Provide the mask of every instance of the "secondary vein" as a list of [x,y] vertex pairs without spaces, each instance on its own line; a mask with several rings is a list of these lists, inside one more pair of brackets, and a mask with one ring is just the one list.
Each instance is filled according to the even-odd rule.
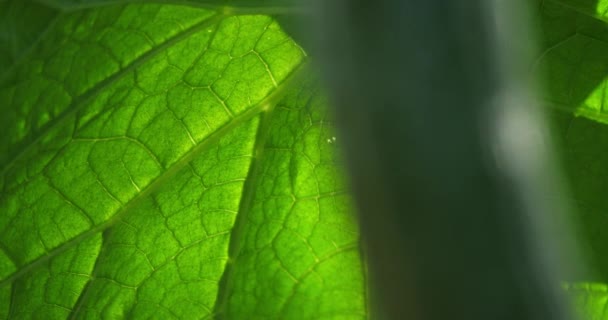
[[20,146],[21,150],[16,152],[12,158],[4,167],[0,175],[4,176],[16,163],[22,157],[33,150],[35,145],[46,135],[86,105],[93,98],[99,94],[107,87],[125,76],[135,69],[172,46],[202,30],[218,22],[229,15],[218,13],[203,21],[179,33],[162,44],[152,49],[136,59],[127,66],[109,77],[98,83],[79,97],[75,98],[72,102],[63,112],[43,126],[37,134],[31,139],[24,141]]
[[164,172],[154,180],[138,194],[128,202],[108,220],[82,233],[61,245],[53,249],[46,254],[26,265],[20,267],[20,269],[8,277],[0,281],[0,287],[10,284],[15,280],[32,271],[46,262],[71,248],[92,236],[109,228],[118,222],[144,199],[164,185],[168,180],[185,167],[197,156],[214,146],[219,140],[235,128],[249,120],[263,111],[267,110],[269,105],[274,105],[284,94],[287,88],[293,83],[293,79],[303,72],[305,68],[306,62],[302,62],[302,64],[275,90],[270,93],[267,97],[251,108],[237,116],[217,130],[196,146],[189,151]]
[[213,313],[207,317],[214,317],[220,319],[224,316],[230,295],[234,285],[234,274],[235,266],[238,260],[242,244],[242,238],[247,221],[253,198],[257,180],[259,176],[265,148],[265,142],[269,132],[269,128],[275,106],[278,102],[278,98],[282,97],[287,89],[291,87],[296,81],[307,70],[307,64],[305,60],[282,84],[275,92],[279,91],[276,96],[265,103],[263,107],[265,111],[256,136],[256,141],[254,147],[254,154],[247,177],[245,182],[237,216],[231,234],[228,254],[230,258],[226,263],[220,282]]

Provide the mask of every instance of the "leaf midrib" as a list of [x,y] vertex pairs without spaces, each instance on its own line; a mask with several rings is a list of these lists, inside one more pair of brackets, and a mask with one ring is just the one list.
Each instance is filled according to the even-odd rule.
[[221,21],[230,15],[216,14],[207,19],[198,23],[174,36],[160,45],[145,53],[133,61],[127,66],[98,83],[81,95],[77,97],[68,105],[64,111],[44,125],[38,132],[29,139],[21,143],[21,148],[14,152],[14,156],[6,163],[0,175],[4,176],[15,164],[20,158],[29,153],[40,140],[78,111],[84,107],[94,98],[110,85],[126,76],[132,71],[150,60],[165,50],[195,34],[203,29]]
[[138,194],[127,203],[108,220],[82,233],[50,251],[46,254],[34,260],[23,266],[19,266],[19,270],[4,279],[0,280],[0,287],[10,284],[15,280],[28,273],[52,258],[57,256],[92,236],[109,228],[119,221],[133,209],[138,203],[157,190],[180,170],[187,165],[198,155],[213,147],[215,143],[232,130],[261,113],[269,110],[271,106],[275,105],[285,92],[306,69],[307,61],[303,60],[281,84],[270,93],[261,101],[251,108],[232,119],[214,132],[193,148],[178,160],[164,172],[156,178]]
[[[178,172],[192,161],[195,157],[211,147],[221,138],[240,125],[261,113],[269,114],[278,101],[299,75],[304,72],[307,63],[304,59],[281,84],[258,104],[229,121],[193,148],[168,168],[105,222],[94,227],[80,234],[25,265],[19,266],[18,270],[6,278],[0,281],[0,287],[11,284],[16,280],[36,269],[55,257],[79,244],[90,237],[115,225],[144,199],[161,187]],[[220,22],[227,17],[254,13],[267,14],[293,13],[293,8],[265,7],[258,7],[236,8],[221,6],[217,13],[185,30],[180,32],[163,43],[140,56],[125,67],[98,83],[81,95],[74,99],[64,111],[48,123],[38,132],[23,143],[21,148],[17,148],[15,154],[7,163],[0,174],[4,176],[18,161],[22,157],[28,154],[41,139],[63,123],[72,115],[87,105],[89,101],[95,97],[114,82],[119,80],[135,69],[172,46],[184,40],[205,28]],[[236,218],[237,222],[243,220],[253,192],[251,180],[255,180],[258,169],[256,163],[260,161],[258,153],[252,158],[251,169],[243,190],[243,200]],[[231,249],[240,246],[239,239],[243,229],[235,227],[231,233],[230,244]],[[208,8],[212,7],[189,1],[174,1],[170,4],[178,4]],[[224,302],[230,290],[218,291],[218,301]],[[259,149],[264,140],[258,134],[256,138],[255,151]],[[224,272],[230,276],[234,261],[230,265],[226,264]],[[130,2],[157,2],[168,3],[160,1],[135,1]],[[99,264],[97,258],[94,268]],[[107,3],[104,5],[112,5],[117,3]],[[93,279],[87,281],[87,287]],[[222,310],[226,304],[221,303]],[[233,258],[234,251],[229,256]],[[238,248],[235,255],[238,256]],[[32,48],[37,45],[33,43]]]
[[[289,7],[282,8],[278,7],[263,7],[265,6],[240,8],[235,7],[214,5],[204,6],[200,3],[193,1],[178,1],[165,2],[161,0],[152,1],[140,0],[135,0],[125,3],[151,3],[155,2],[170,5],[180,5],[212,9],[217,12],[208,18],[178,33],[161,44],[153,48],[134,60],[128,65],[95,85],[84,93],[74,99],[64,111],[44,125],[36,134],[21,142],[13,153],[12,157],[6,163],[0,172],[0,176],[5,176],[20,158],[29,153],[38,142],[45,136],[79,110],[83,108],[88,102],[99,94],[110,85],[126,76],[132,71],[171,47],[210,26],[220,22],[224,19],[232,16],[256,14],[272,15],[277,14],[283,14],[290,11]],[[35,0],[44,5],[49,5],[48,1]],[[118,5],[118,2],[113,2],[106,5]],[[23,57],[20,62],[26,60]],[[33,46],[28,51],[32,51]],[[209,3],[217,1],[213,0]]]

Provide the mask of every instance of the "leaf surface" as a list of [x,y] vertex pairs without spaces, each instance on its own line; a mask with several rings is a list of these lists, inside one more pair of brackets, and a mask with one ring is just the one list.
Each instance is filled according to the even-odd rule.
[[[12,319],[167,318],[296,319],[353,319],[366,317],[364,275],[359,253],[357,228],[350,215],[350,200],[345,190],[331,122],[326,112],[326,102],[306,62],[306,52],[286,34],[269,14],[291,10],[268,2],[248,5],[221,2],[143,3],[48,1],[47,6],[9,1],[0,5],[19,14],[2,19],[1,33],[15,39],[2,38],[9,63],[0,64],[0,129],[0,186],[0,317]],[[16,29],[17,22],[43,15],[38,24]]]
[[537,2],[536,19],[541,36],[540,52],[532,67],[533,73],[545,79],[544,103],[547,107],[554,126],[554,134],[558,143],[572,198],[570,202],[573,206],[581,224],[579,236],[582,240],[584,253],[588,259],[587,264],[596,268],[589,274],[577,282],[568,284],[564,287],[574,298],[575,304],[586,319],[608,319],[606,284],[608,280],[608,235],[605,229],[608,222],[608,166],[608,154],[605,147],[608,143],[608,97],[607,92],[608,58],[608,0],[548,0]]

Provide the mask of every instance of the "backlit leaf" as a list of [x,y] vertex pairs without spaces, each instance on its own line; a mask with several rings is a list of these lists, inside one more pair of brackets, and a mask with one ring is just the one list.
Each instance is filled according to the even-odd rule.
[[366,318],[364,274],[359,252],[357,228],[350,215],[351,207],[336,154],[341,141],[335,139],[324,98],[310,69],[305,51],[286,34],[270,14],[288,12],[293,8],[270,2],[252,2],[191,1],[178,4],[65,1],[44,1],[45,6],[14,1],[1,2],[0,49],[0,169],[0,319],[118,319],[195,319],[221,317],[235,319],[351,319]]

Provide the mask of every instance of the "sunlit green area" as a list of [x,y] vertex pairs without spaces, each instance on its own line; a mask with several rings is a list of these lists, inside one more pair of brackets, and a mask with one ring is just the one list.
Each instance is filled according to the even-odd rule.
[[589,283],[581,282],[579,283],[573,283],[564,285],[565,290],[569,293],[577,310],[580,317],[586,320],[601,320],[606,319],[606,305],[608,302],[608,286],[601,283]]
[[559,143],[562,163],[566,170],[572,198],[571,202],[582,225],[580,229],[583,253],[592,271],[585,275],[580,281],[567,284],[565,288],[574,299],[575,308],[587,319],[608,319],[608,294],[604,283],[608,283],[608,234],[606,227],[608,220],[608,168],[608,148],[608,97],[607,93],[608,59],[608,1],[598,0],[539,1],[534,12],[540,36],[540,52],[533,68],[535,74],[544,78],[546,89],[542,99],[554,124],[554,133]]
[[242,8],[236,3],[227,8],[221,1],[192,1],[181,5],[136,3],[123,5],[118,1],[45,1],[44,5],[17,0],[0,2],[0,129],[0,318],[13,319],[173,319],[229,318],[234,319],[352,319],[366,318],[364,274],[358,246],[358,230],[351,216],[351,202],[342,179],[342,165],[336,156],[340,141],[336,141],[325,98],[308,66],[307,54],[268,14],[291,10],[266,3]]
[[[359,253],[359,235],[338,154],[340,147],[327,106],[327,100],[311,67],[309,53],[278,24],[275,15],[302,14],[290,1],[256,1],[186,0],[175,4],[140,1],[106,1],[48,0],[37,2],[0,0],[0,318],[17,319],[179,318],[280,319],[364,319],[368,317],[365,268]],[[539,51],[529,70],[545,81],[541,99],[552,122],[571,193],[570,201],[582,225],[578,233],[591,272],[563,286],[586,319],[608,319],[608,112],[608,0],[530,0]]]

